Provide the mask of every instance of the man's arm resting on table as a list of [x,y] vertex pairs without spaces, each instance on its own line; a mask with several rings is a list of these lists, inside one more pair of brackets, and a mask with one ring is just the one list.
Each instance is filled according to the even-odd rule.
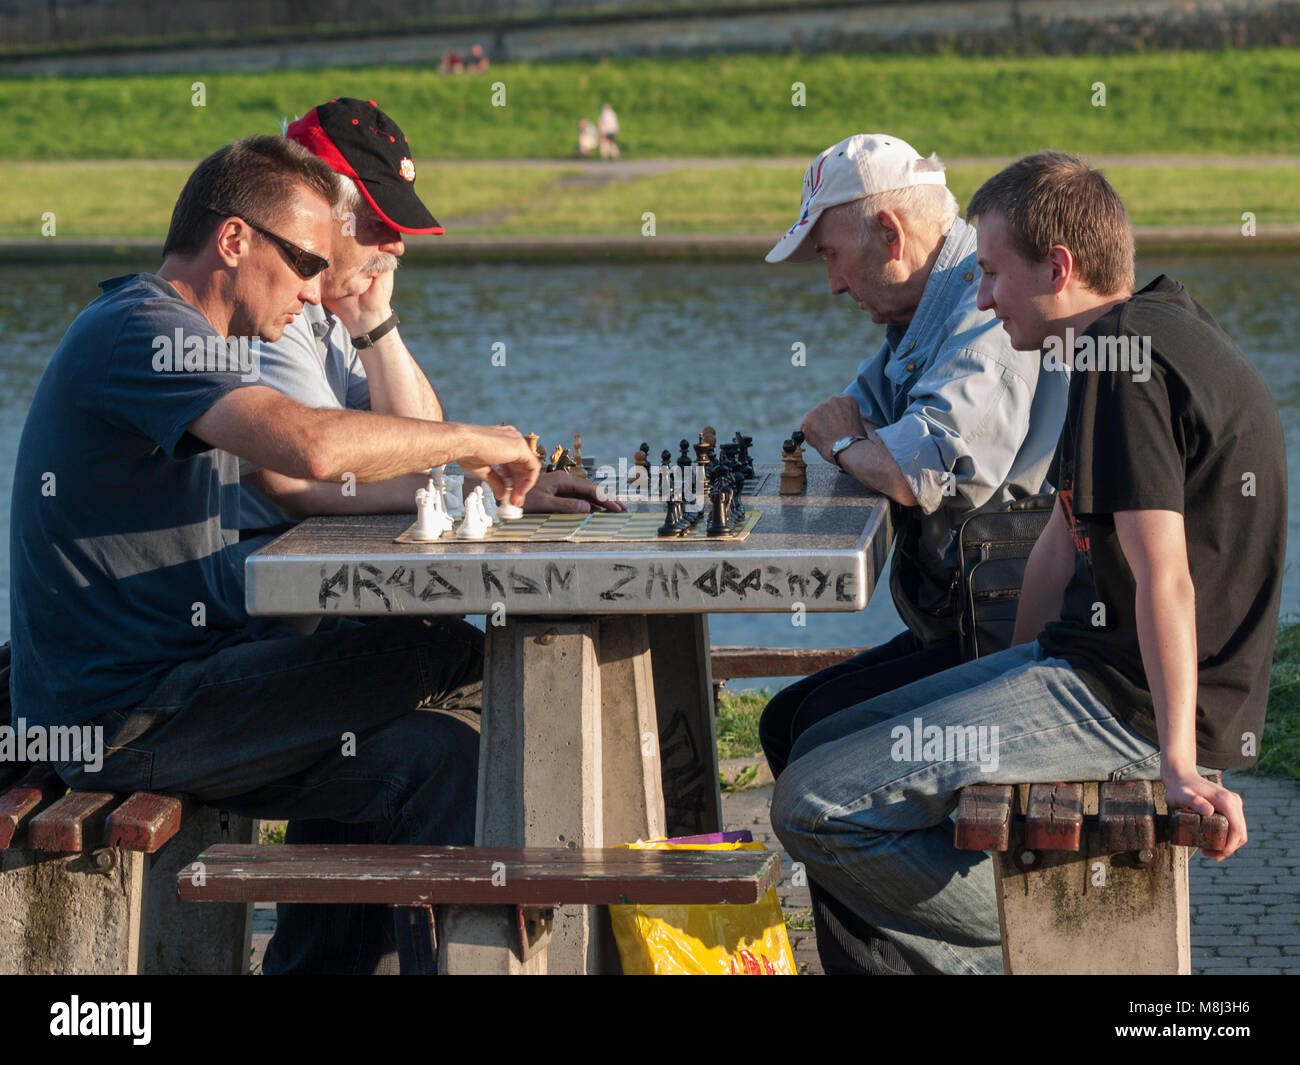
[[416,512],[415,492],[428,484],[428,472],[412,473],[388,480],[373,483],[329,482],[286,476],[267,469],[259,469],[245,478],[263,496],[293,518],[299,519],[317,515],[338,514],[370,514]]
[[[344,484],[295,478],[263,469],[248,475],[248,480],[258,492],[295,519],[328,514],[367,514],[416,512],[415,492],[428,484],[428,474],[419,472],[381,482],[351,484],[347,493],[343,491]],[[541,474],[522,504],[527,513],[586,513],[592,510],[624,512],[627,506],[616,500],[602,498],[599,487],[591,482],[574,478],[565,473]]]
[[829,462],[833,461],[831,457],[833,444],[842,437],[866,435],[867,439],[856,442],[839,453],[839,462],[842,468],[865,486],[887,496],[905,506],[917,506],[917,500],[900,467],[888,449],[875,435],[875,426],[861,418],[856,398],[850,395],[837,395],[829,398],[806,414],[800,426],[808,442]]
[[191,433],[211,446],[220,448],[276,473],[307,480],[340,482],[348,472],[359,482],[381,481],[457,461],[466,471],[489,481],[495,493],[504,493],[503,478],[512,482],[512,501],[520,503],[537,478],[540,464],[513,427],[477,426],[397,417],[369,412],[309,408],[266,386],[246,386],[226,393],[188,427]]
[[1059,619],[1065,590],[1074,571],[1076,560],[1074,547],[1059,502],[1053,508],[1047,524],[1036,541],[1027,561],[1018,606],[1012,646],[1034,640],[1048,623]]
[[1142,660],[1153,700],[1161,758],[1161,773],[1169,806],[1185,807],[1202,814],[1223,813],[1229,821],[1228,839],[1222,851],[1204,852],[1218,861],[1228,857],[1248,840],[1242,802],[1237,794],[1198,775],[1196,768],[1197,655],[1194,589],[1187,560],[1183,515],[1173,511],[1139,510],[1114,513],[1117,537],[1136,583],[1135,612]]

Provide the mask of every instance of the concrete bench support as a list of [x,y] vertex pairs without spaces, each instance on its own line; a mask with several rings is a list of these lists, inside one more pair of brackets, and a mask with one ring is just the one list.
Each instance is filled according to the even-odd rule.
[[964,849],[992,849],[1005,971],[1009,974],[1190,974],[1190,914],[1188,867],[1190,846],[1203,845],[1221,831],[1220,818],[1205,818],[1205,825],[1180,825],[1195,814],[1169,818],[1160,781],[968,787],[959,802],[957,845]]
[[156,854],[115,844],[111,820],[106,832],[105,816],[115,801],[101,803],[74,792],[47,807],[43,814],[18,827],[15,845],[0,850],[0,974],[240,974],[248,972],[251,945],[252,907],[246,903],[187,908],[176,899],[176,878],[207,845],[254,842],[258,822],[230,815],[222,826],[220,811],[204,807],[191,812]]

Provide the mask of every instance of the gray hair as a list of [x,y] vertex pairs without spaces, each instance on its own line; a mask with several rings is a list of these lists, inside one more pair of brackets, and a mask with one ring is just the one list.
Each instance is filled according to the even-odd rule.
[[340,173],[336,173],[339,192],[336,208],[336,214],[340,218],[350,212],[356,217],[361,210],[363,203],[362,195],[354,180],[349,176]]

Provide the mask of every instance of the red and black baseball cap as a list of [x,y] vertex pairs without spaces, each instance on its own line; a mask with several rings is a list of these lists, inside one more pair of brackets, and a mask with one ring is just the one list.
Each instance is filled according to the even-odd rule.
[[407,139],[400,129],[374,102],[342,97],[318,106],[288,126],[286,136],[305,147],[336,171],[354,179],[367,202],[388,225],[403,233],[440,235],[445,232],[414,191],[415,169]]

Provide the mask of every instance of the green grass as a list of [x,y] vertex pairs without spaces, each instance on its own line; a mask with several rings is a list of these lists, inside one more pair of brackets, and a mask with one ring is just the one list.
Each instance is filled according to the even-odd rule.
[[1269,699],[1260,757],[1250,771],[1256,775],[1300,780],[1300,622],[1283,628],[1278,636],[1271,673]]
[[[779,235],[796,215],[801,170],[740,164],[726,169],[687,167],[642,177],[611,180],[597,170],[519,168],[507,164],[479,166],[420,162],[420,194],[452,235],[640,235],[643,212],[654,211],[657,234],[760,233]],[[173,204],[190,168],[178,163],[123,163],[119,164],[0,162],[0,181],[9,194],[0,203],[0,236],[39,236],[44,212],[55,212],[58,236],[164,236]],[[1121,167],[1107,170],[1138,225],[1240,224],[1242,211],[1254,211],[1259,224],[1300,222],[1300,184],[1286,168],[1186,167]],[[949,171],[950,186],[963,205],[994,167],[959,165]]]
[[[578,116],[593,117],[604,99],[617,107],[624,128],[620,138],[628,156],[809,156],[854,131],[885,130],[910,140],[919,150],[951,156],[1005,156],[1050,146],[1090,153],[1291,154],[1300,148],[1300,49],[1272,48],[1234,51],[1034,58],[834,54],[498,64],[484,77],[446,77],[430,68],[384,67],[280,71],[254,74],[154,75],[0,79],[0,158],[12,160],[67,159],[198,159],[222,144],[256,132],[277,132],[281,117],[298,115],[324,99],[345,94],[374,99],[400,122],[419,155],[448,159],[566,157],[572,152]],[[1093,83],[1106,83],[1106,107],[1092,107]],[[203,81],[207,106],[192,106],[193,82]],[[806,106],[792,106],[792,83],[805,85]],[[506,107],[492,105],[492,84],[506,86]]]
[[718,756],[721,760],[751,756],[761,752],[758,736],[758,721],[762,711],[774,693],[765,688],[758,691],[723,692],[719,699],[718,712],[716,721]]

